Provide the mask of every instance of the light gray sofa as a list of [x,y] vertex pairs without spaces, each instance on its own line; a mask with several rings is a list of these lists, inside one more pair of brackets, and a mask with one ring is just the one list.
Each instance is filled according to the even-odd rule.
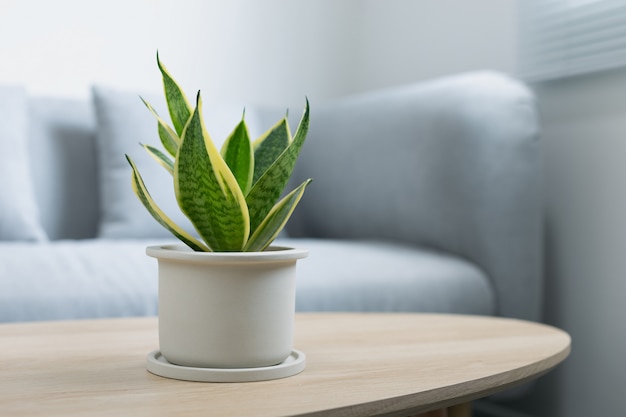
[[[301,311],[409,311],[499,315],[535,320],[540,318],[542,275],[542,221],[539,191],[539,154],[538,127],[533,96],[522,84],[499,73],[478,72],[365,94],[325,104],[311,103],[311,128],[293,179],[314,178],[288,226],[289,237],[279,243],[309,249],[311,255],[298,263],[297,309]],[[161,168],[147,158],[137,143],[157,142],[156,123],[135,94],[94,87],[92,101],[29,96],[19,86],[0,88],[0,143],[9,162],[0,171],[3,178],[0,206],[0,322],[122,316],[154,315],[157,311],[157,261],[145,255],[145,246],[172,240],[145,212],[130,190],[130,170],[122,153],[131,153],[143,172]],[[241,109],[224,106],[206,106],[209,130],[219,141],[240,118]],[[246,118],[256,135],[271,126],[284,114],[284,109],[246,107]],[[162,115],[167,114],[159,96],[149,96]],[[294,126],[300,114],[291,108]],[[169,187],[152,186],[156,194]]]

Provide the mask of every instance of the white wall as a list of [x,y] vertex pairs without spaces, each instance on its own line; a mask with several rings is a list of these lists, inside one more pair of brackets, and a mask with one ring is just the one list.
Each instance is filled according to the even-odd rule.
[[[103,82],[122,87],[150,88],[158,79],[154,64],[155,50],[160,46],[173,59],[190,61],[191,51],[174,49],[184,38],[173,30],[161,30],[169,20],[180,20],[185,17],[194,25],[199,22],[200,13],[185,16],[177,7],[167,6],[167,2],[109,0],[105,2],[89,2],[74,0],[40,1],[31,0],[0,0],[0,54],[3,63],[0,67],[0,83],[24,83],[32,93],[87,96],[92,82]],[[192,70],[187,70],[185,74],[191,78]]]
[[101,2],[89,2],[78,0],[0,0],[0,83],[24,83],[33,94],[87,97],[92,83],[103,83],[121,88],[143,91],[160,90],[160,81],[154,56],[158,48],[164,62],[187,91],[202,89],[205,100],[278,104],[282,105],[295,102],[299,107],[303,105],[305,95],[320,97],[332,96],[346,77],[351,59],[342,52],[353,48],[349,44],[357,39],[344,36],[346,21],[350,22],[350,2],[319,1],[235,0],[109,0]]
[[546,320],[570,332],[573,339],[573,349],[570,358],[557,371],[543,379],[532,402],[524,404],[524,408],[541,417],[579,417],[597,415],[624,415],[623,397],[626,387],[626,362],[623,357],[626,347],[626,304],[623,299],[626,294],[626,70],[618,70],[539,84],[535,86],[541,109],[545,155],[547,221]]
[[516,1],[488,0],[440,0],[432,1],[399,0],[387,1],[368,0],[354,2],[356,11],[360,16],[360,54],[354,69],[352,89],[358,91],[398,84],[471,70],[491,69],[514,73],[517,63],[516,38],[517,34]]
[[489,68],[510,71],[515,68],[515,50],[509,47],[515,34],[514,1],[478,0],[471,2],[460,0],[421,1],[403,0],[315,0],[108,0],[104,2],[89,2],[78,0],[0,0],[0,83],[23,83],[33,94],[87,96],[93,82],[142,91],[158,90],[160,86],[154,58],[158,48],[163,60],[186,90],[202,89],[205,100],[225,100],[301,107],[305,94],[315,103],[350,93],[467,70]]

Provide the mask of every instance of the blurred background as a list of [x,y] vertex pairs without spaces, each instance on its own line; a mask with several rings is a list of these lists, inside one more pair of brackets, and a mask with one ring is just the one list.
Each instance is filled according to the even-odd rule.
[[105,2],[13,0],[0,0],[0,84],[22,84],[30,94],[89,98],[91,84],[97,83],[134,91],[159,91],[160,80],[155,57],[158,48],[161,58],[187,91],[202,90],[205,101],[279,105],[300,110],[307,95],[313,106],[346,95],[473,70],[494,69],[522,78],[536,92],[543,130],[546,225],[546,280],[545,321],[569,331],[573,338],[573,354],[556,371],[541,379],[530,397],[512,406],[515,411],[502,416],[573,417],[596,415],[624,416],[622,397],[626,388],[626,363],[621,356],[626,350],[626,219],[626,66],[626,8],[623,0],[314,0],[109,0]]

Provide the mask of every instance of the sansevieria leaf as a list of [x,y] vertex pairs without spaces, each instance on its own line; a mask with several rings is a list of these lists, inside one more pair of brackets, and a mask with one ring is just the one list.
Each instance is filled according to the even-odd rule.
[[176,132],[180,137],[185,126],[192,112],[192,108],[183,91],[169,73],[165,67],[160,61],[157,52],[157,63],[162,75],[165,97],[167,102],[169,113]]
[[232,252],[265,250],[285,226],[311,180],[306,181],[281,199],[281,195],[290,178],[308,132],[309,122],[309,105],[308,101],[293,139],[286,115],[255,142],[251,142],[248,128],[243,117],[219,151],[208,134],[203,120],[201,96],[198,91],[195,107],[191,106],[183,91],[160,60],[157,51],[157,62],[162,78],[165,96],[172,125],[163,119],[147,101],[141,99],[157,121],[158,133],[163,149],[158,149],[150,145],[141,145],[151,157],[171,174],[178,205],[198,233],[197,237],[173,222],[156,204],[149,194],[138,170],[133,161],[127,156],[132,169],[132,184],[134,192],[154,219],[180,240],[196,251]]
[[291,141],[291,134],[287,118],[285,117],[254,142],[254,170],[253,185],[258,180],[289,145]]
[[192,223],[205,242],[215,251],[241,251],[248,239],[250,231],[249,224],[249,215],[244,196],[236,180],[206,131],[202,117],[202,105],[200,95],[198,92],[196,107],[186,126],[182,135],[174,170],[174,185],[179,206]]
[[243,118],[223,145],[221,150],[221,154],[235,177],[244,195],[248,193],[252,185],[252,181],[255,161],[247,126]]
[[158,131],[161,142],[168,153],[172,156],[176,155],[180,140],[178,136],[170,126],[163,120],[149,103],[142,98],[141,99],[145,105],[157,120],[158,126]]
[[308,133],[309,119],[309,104],[307,99],[305,110],[293,139],[290,144],[275,161],[256,182],[246,197],[250,218],[250,229],[253,234],[270,211],[280,196],[290,177],[301,149]]
[[173,175],[174,163],[170,158],[158,149],[150,145],[141,144],[147,152],[151,156],[171,174]]
[[312,180],[308,179],[278,202],[270,211],[266,217],[253,234],[244,248],[244,251],[264,251],[278,235],[289,219],[295,208],[302,197],[306,187]]
[[195,251],[212,251],[208,247],[196,239],[183,229],[177,225],[159,208],[151,197],[135,164],[127,154],[126,158],[132,168],[132,186],[135,193],[144,206],[156,221],[168,230],[175,236]]

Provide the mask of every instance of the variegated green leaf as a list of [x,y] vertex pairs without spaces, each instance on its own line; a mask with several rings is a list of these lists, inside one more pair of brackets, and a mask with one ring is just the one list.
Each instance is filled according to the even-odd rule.
[[309,104],[307,99],[305,110],[293,140],[288,147],[266,171],[253,186],[246,197],[250,218],[250,229],[253,234],[270,211],[285,187],[290,177],[301,149],[308,133],[309,119]]
[[142,145],[144,148],[153,159],[154,159],[169,172],[173,175],[174,164],[173,160],[166,155],[158,149],[152,146],[143,144]]
[[286,117],[285,117],[254,142],[254,170],[253,185],[259,179],[279,156],[289,145],[292,139],[288,122]]
[[165,67],[160,61],[157,52],[157,63],[162,75],[164,90],[170,116],[176,132],[178,136],[181,136],[184,128],[193,110],[183,91],[176,82]]
[[206,243],[215,251],[241,251],[248,239],[250,231],[248,210],[246,206],[245,198],[236,180],[206,131],[202,117],[202,106],[199,92],[196,107],[184,129],[174,169],[174,185],[179,205]]
[[284,227],[300,200],[304,192],[306,187],[312,180],[308,179],[278,202],[270,211],[266,217],[261,223],[249,240],[243,251],[264,251],[279,234]]
[[132,186],[135,193],[143,205],[156,221],[168,230],[177,238],[194,250],[199,251],[210,252],[211,249],[196,239],[183,229],[177,225],[159,208],[151,197],[136,166],[130,157],[126,154],[126,158],[131,166],[132,170]]
[[247,126],[243,118],[223,145],[221,150],[221,154],[235,177],[244,195],[248,193],[252,184],[252,178],[255,162]]
[[161,141],[164,147],[171,156],[175,156],[180,142],[178,135],[174,131],[158,114],[154,109],[147,101],[140,97],[143,102],[149,110],[157,120],[158,126],[158,133]]

